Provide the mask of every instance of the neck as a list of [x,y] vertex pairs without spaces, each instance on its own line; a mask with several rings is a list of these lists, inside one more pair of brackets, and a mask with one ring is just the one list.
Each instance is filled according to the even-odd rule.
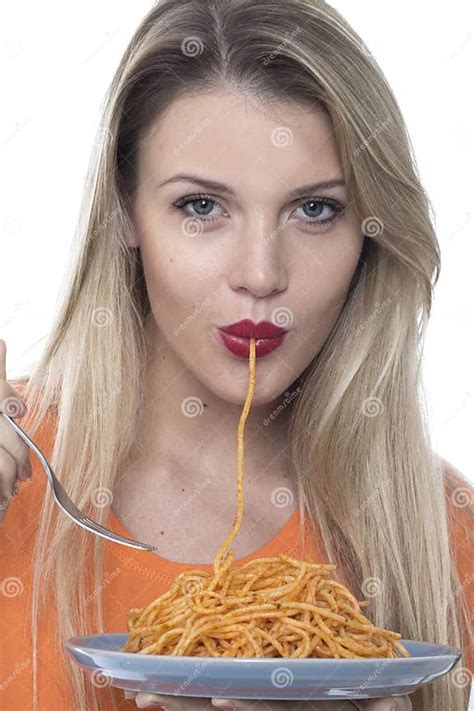
[[[181,477],[193,479],[204,474],[213,482],[235,487],[237,464],[237,430],[248,385],[247,379],[241,402],[230,402],[221,398],[187,368],[158,332],[154,320],[151,316],[146,325],[147,349],[148,353],[144,379],[144,392],[134,449],[145,466],[158,462],[167,462],[180,471]],[[283,395],[272,402],[257,406],[251,405],[244,427],[244,473],[246,484],[261,483],[264,476],[270,485],[288,471],[288,430],[290,410],[289,404],[278,413],[276,409],[285,396]]]

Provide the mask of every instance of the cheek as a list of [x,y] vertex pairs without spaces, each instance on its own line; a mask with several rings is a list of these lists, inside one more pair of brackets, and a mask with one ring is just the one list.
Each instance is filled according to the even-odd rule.
[[161,219],[159,225],[156,218],[142,210],[140,217],[140,250],[149,297],[152,303],[166,302],[170,305],[180,305],[185,309],[189,307],[212,289],[212,273],[202,261],[197,243],[193,243],[194,237],[181,234],[177,225]]
[[156,249],[144,265],[148,295],[157,326],[162,332],[175,335],[186,326],[186,339],[194,336],[193,325],[200,328],[209,308],[209,296],[210,291],[208,280],[200,280],[196,273],[196,265],[182,259],[177,255],[170,256],[156,253]]
[[326,241],[321,248],[314,251],[314,259],[307,259],[303,272],[298,280],[299,284],[296,298],[305,317],[313,322],[325,326],[329,323],[334,324],[344,304],[351,281],[358,264],[364,238],[355,228],[331,234],[331,239]]

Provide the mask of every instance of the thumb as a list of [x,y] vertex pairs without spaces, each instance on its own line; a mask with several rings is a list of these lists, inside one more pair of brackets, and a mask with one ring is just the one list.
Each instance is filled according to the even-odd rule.
[[352,700],[352,702],[358,709],[366,711],[402,711],[402,709],[411,709],[411,706],[405,706],[405,700],[402,698],[393,697],[391,698],[382,698],[363,701],[358,701]]
[[[135,703],[138,708],[154,707],[159,709],[163,709],[165,704],[168,697],[167,696],[150,693],[142,692],[138,692],[135,698]],[[160,704],[163,703],[163,706]]]

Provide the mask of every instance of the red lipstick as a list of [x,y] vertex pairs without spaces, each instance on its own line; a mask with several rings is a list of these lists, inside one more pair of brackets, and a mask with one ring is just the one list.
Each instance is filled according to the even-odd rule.
[[277,326],[268,321],[263,321],[257,324],[247,318],[240,321],[226,326],[218,327],[217,333],[221,341],[226,347],[231,352],[238,357],[248,359],[250,347],[250,337],[255,338],[256,344],[256,357],[263,357],[271,352],[281,345],[287,332],[287,330]]

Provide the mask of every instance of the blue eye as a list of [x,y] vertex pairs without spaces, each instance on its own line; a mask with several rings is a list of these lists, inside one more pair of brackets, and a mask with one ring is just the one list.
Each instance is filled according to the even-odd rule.
[[[332,222],[345,208],[339,201],[328,198],[311,198],[302,202],[297,206],[296,210],[309,206],[309,214],[305,211],[305,217],[299,218],[305,225],[316,226],[326,224]],[[182,197],[171,205],[189,216],[194,217],[200,220],[204,223],[213,223],[218,217],[208,217],[212,211],[212,206],[220,204],[210,196],[206,194],[196,194]],[[329,209],[329,215],[322,219],[319,217],[323,214],[325,209]],[[193,212],[189,212],[186,208],[191,205]]]
[[[172,204],[173,206],[190,216],[195,217],[199,219],[203,218],[207,218],[209,205],[209,203],[213,203],[217,204],[216,201],[207,195],[191,195],[181,198]],[[190,212],[185,209],[190,204],[198,212]],[[202,222],[214,222],[216,218],[215,217],[210,219],[203,219]],[[200,210],[204,210],[204,212],[200,212]]]
[[[307,200],[297,207],[297,210],[302,208],[304,213],[303,222],[311,224],[324,224],[332,221],[344,209],[341,203],[332,200],[322,199],[312,199]],[[326,211],[327,216],[322,219],[317,219],[324,213],[325,209],[329,209],[329,216]],[[305,206],[310,206],[308,212],[305,212]]]

